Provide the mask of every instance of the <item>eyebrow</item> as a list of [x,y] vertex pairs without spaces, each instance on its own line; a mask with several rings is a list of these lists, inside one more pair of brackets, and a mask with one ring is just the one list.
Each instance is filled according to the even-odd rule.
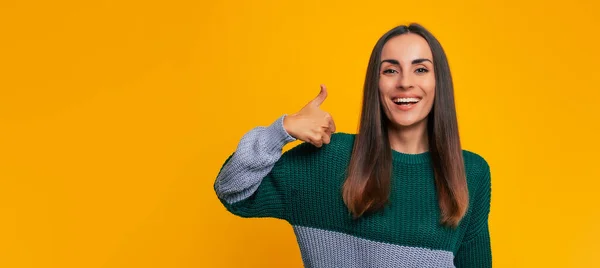
[[[427,61],[433,64],[431,60],[424,58],[420,58],[412,61],[412,64],[418,64]],[[390,64],[400,65],[399,62],[399,61],[392,59],[384,59],[386,60],[382,60],[381,63],[382,65],[385,62],[392,63]]]

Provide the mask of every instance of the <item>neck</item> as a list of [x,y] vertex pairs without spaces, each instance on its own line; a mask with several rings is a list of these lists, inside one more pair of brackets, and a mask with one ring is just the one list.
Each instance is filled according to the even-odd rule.
[[413,125],[405,127],[406,126],[394,126],[390,125],[388,128],[388,135],[390,143],[392,149],[399,152],[407,154],[417,154],[427,152],[429,149],[428,135],[427,128],[427,119]]

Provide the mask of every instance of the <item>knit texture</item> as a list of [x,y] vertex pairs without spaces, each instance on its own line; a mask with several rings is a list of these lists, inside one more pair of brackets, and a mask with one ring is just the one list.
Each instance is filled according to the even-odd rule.
[[346,177],[355,135],[346,133],[334,133],[330,143],[319,148],[305,142],[281,154],[282,147],[295,139],[286,133],[282,123],[285,114],[268,127],[257,127],[245,134],[234,153],[223,164],[214,185],[217,195],[227,210],[240,217],[272,217],[288,221],[294,228],[305,267],[471,267],[484,268],[492,266],[488,217],[490,209],[491,187],[490,170],[487,162],[480,156],[470,151],[463,151],[470,199],[467,213],[456,229],[440,225],[440,213],[435,189],[433,169],[429,153],[405,154],[392,150],[393,164],[390,197],[390,202],[384,209],[354,220],[342,200],[342,186]]

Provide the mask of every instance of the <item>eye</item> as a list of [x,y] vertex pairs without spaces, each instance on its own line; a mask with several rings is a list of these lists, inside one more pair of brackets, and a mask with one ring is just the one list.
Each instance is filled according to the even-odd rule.
[[425,68],[419,68],[414,71],[417,73],[426,73],[430,71]]
[[386,74],[391,73],[395,73],[399,72],[393,69],[387,69],[382,72]]

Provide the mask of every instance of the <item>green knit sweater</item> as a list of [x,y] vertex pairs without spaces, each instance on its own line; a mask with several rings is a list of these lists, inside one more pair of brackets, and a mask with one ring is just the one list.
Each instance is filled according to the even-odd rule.
[[[490,170],[486,161],[477,154],[463,150],[470,199],[468,211],[457,228],[453,229],[440,224],[440,214],[434,181],[434,174],[429,153],[405,154],[392,150],[393,166],[389,204],[382,210],[354,220],[342,200],[341,189],[346,177],[355,135],[344,133],[332,134],[331,143],[319,148],[307,143],[302,143],[281,155],[281,147],[293,139],[283,129],[282,118],[267,128],[259,127],[248,133],[240,143],[237,150],[225,162],[215,183],[215,191],[228,211],[242,217],[273,217],[288,221],[294,228],[305,267],[475,267],[480,268],[491,267],[491,252],[488,222],[491,188]],[[252,180],[252,173],[261,169],[265,172]]]

